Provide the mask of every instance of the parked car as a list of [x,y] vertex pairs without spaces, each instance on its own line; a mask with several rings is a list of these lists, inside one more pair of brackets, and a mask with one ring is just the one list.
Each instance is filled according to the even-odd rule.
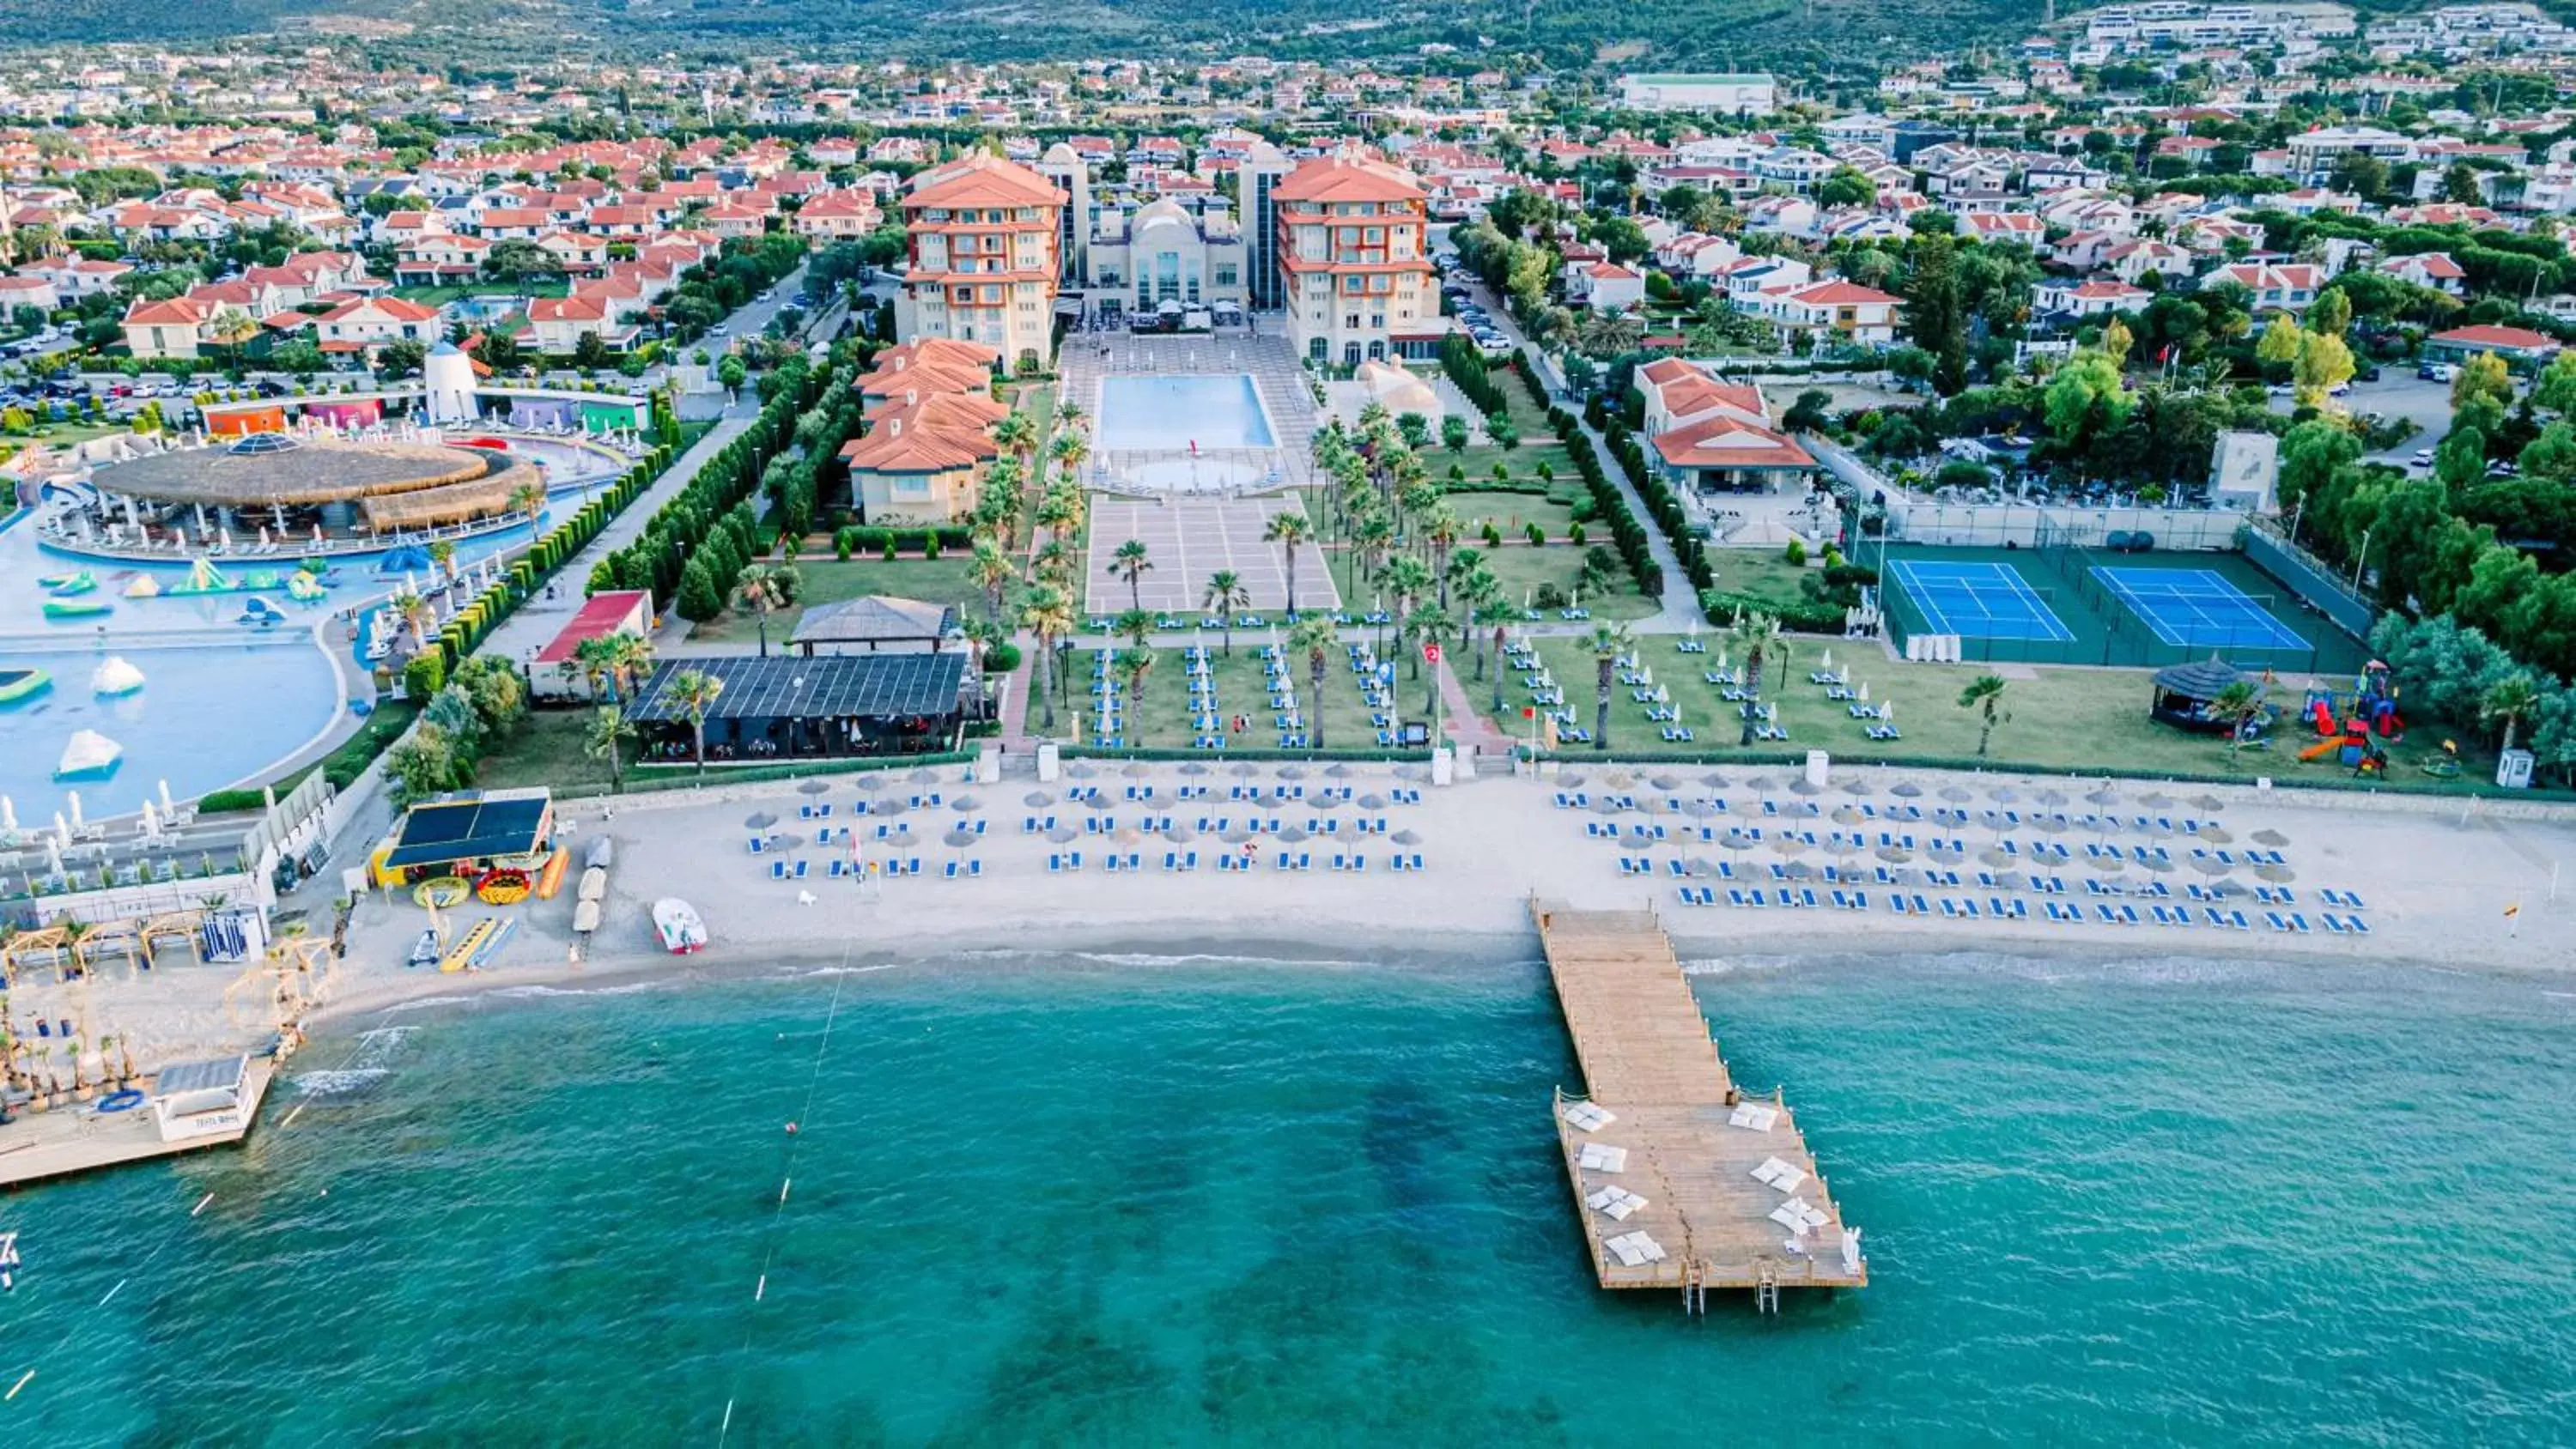
[[2454,380],[2455,370],[2451,364],[2426,362],[2419,365],[2417,375],[2420,380],[2447,382]]

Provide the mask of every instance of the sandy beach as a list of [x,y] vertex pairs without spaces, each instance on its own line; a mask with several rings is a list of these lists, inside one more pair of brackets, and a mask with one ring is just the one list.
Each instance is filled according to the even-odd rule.
[[[1184,778],[1172,764],[1041,787],[1033,779],[888,785],[886,795],[942,794],[943,804],[908,811],[923,875],[858,884],[824,873],[849,847],[813,843],[821,824],[847,825],[862,794],[845,778],[819,796],[785,785],[576,802],[561,812],[576,849],[603,834],[616,843],[604,925],[578,965],[571,961],[573,893],[528,906],[512,939],[482,971],[442,975],[403,964],[426,915],[406,898],[372,894],[356,907],[343,964],[315,1021],[361,1018],[404,1003],[514,988],[698,979],[847,960],[932,962],[981,951],[1227,952],[1262,958],[1366,961],[1435,947],[1446,955],[1535,956],[1524,910],[1532,892],[1588,907],[1650,907],[1661,913],[1685,958],[1857,951],[1975,949],[2081,956],[2251,956],[2332,966],[2361,959],[2519,973],[2576,967],[2576,880],[2550,899],[2556,864],[2576,856],[2576,819],[2395,797],[2175,787],[2170,807],[2140,806],[2155,785],[2121,781],[2116,805],[2083,803],[2099,781],[1839,768],[1821,796],[1791,794],[1786,771],[1729,771],[1731,789],[1702,784],[1707,772],[1584,762],[1553,778],[1485,778],[1437,788],[1372,767],[1336,781],[1311,773],[1296,784],[1385,796],[1418,789],[1420,802],[1266,809],[1225,798],[1235,784],[1278,789],[1276,772]],[[1908,894],[1977,896],[1978,853],[2001,841],[2069,843],[2075,858],[2048,870],[2068,880],[2088,914],[2086,841],[2163,849],[2184,865],[2197,836],[2093,827],[2041,834],[2032,813],[2216,820],[2239,848],[2257,832],[2278,831],[2307,935],[2268,930],[2247,868],[2230,872],[2252,930],[2077,924],[2031,922],[1896,917],[1874,891],[1871,910],[1766,909],[1719,905],[1685,906],[1666,862],[1697,858],[1770,883],[1773,850],[1730,851],[1698,837],[1700,827],[1787,826],[1829,840],[1836,810],[1939,809],[1944,789],[1967,791],[1965,826],[1873,820],[1851,828],[1962,840],[1962,889],[1913,884]],[[142,974],[111,958],[85,983],[22,982],[17,1008],[116,1033],[146,1065],[255,1045],[267,1037],[263,994],[217,967],[173,966]],[[1031,814],[1079,829],[1087,808],[1061,798],[1076,783],[1101,790],[1100,811],[1130,826],[1150,807],[1123,799],[1128,786],[1154,786],[1156,817],[1341,821],[1341,832],[1289,846],[1261,836],[1250,872],[1219,871],[1217,856],[1245,850],[1210,833],[1177,847],[1153,835],[1117,848],[1140,856],[1143,870],[1105,872],[1106,836],[1056,844],[1021,829]],[[668,894],[693,902],[713,937],[706,953],[673,958],[653,938],[650,903]],[[1559,793],[1730,801],[1727,816],[1598,812],[1556,804]],[[745,822],[763,812],[799,844],[782,858],[809,862],[806,879],[774,882]],[[2359,893],[2371,932],[2357,937],[2323,930],[2320,888]],[[1388,839],[1350,834],[1356,816],[1413,833],[1424,871],[1392,872]],[[1587,823],[1665,826],[1665,842],[1611,844],[1586,834]],[[1820,817],[1782,820],[1745,803],[1756,772],[1770,780],[1760,797],[1793,812],[1812,798]],[[2110,875],[2132,887],[2161,879],[2177,895],[2206,876],[2179,869]],[[982,843],[961,852],[940,843],[959,819],[988,821]],[[1809,867],[1877,861],[1813,847],[1794,856]],[[1369,855],[1362,875],[1329,870],[1335,851]],[[942,879],[948,859],[981,860],[980,878]],[[1080,850],[1080,873],[1049,873],[1047,855]],[[1195,872],[1163,871],[1169,850],[1199,852]],[[1282,848],[1315,857],[1305,873],[1274,867]],[[1654,876],[1622,875],[1620,857],[1651,859]],[[800,805],[833,803],[830,822],[799,819]],[[2031,798],[2052,788],[2071,798],[2066,806],[2036,807]],[[1979,818],[1996,808],[2025,812],[2021,826]],[[1176,800],[1183,784],[1208,786],[1212,799]],[[1039,788],[1059,796],[1052,806],[1022,803]]]

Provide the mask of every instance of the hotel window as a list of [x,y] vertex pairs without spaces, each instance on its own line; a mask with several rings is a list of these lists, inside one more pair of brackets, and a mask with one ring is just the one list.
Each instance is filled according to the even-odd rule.
[[1359,314],[1347,314],[1344,325],[1347,331],[1359,328],[1361,320]]

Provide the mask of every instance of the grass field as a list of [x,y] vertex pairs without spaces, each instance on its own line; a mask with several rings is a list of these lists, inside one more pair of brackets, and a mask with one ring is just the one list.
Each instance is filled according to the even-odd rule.
[[[2351,771],[2327,759],[2303,764],[2294,755],[2314,740],[2285,716],[2273,743],[2230,754],[2223,741],[2158,724],[2148,717],[2150,670],[1923,664],[1889,660],[1875,647],[1804,637],[1789,640],[1785,685],[1780,655],[1767,659],[1762,699],[1776,704],[1789,740],[1754,744],[1755,754],[1820,749],[1851,759],[1921,758],[1974,759],[1980,718],[1957,704],[1960,691],[1984,673],[2000,672],[2008,681],[1987,758],[1997,767],[2078,773],[2097,770],[2280,779],[2322,784],[2351,781]],[[1724,755],[1740,751],[1741,713],[1703,678],[1718,656],[1680,653],[1677,639],[1642,640],[1639,658],[1695,737],[1689,744],[1666,744],[1629,685],[1613,683],[1609,739],[1617,754]],[[1869,685],[1871,703],[1892,702],[1901,740],[1870,741],[1847,703],[1826,699],[1824,687],[1808,682],[1829,646],[1837,668],[1849,665],[1852,683]],[[1537,647],[1582,727],[1592,728],[1597,705],[1595,661],[1579,640],[1541,639]],[[2395,747],[2391,785],[2423,785],[2420,761],[2445,738],[2464,738],[2456,732],[2418,722],[2407,743]],[[1506,683],[1507,726],[1530,695],[1516,677]],[[2466,775],[2492,774],[2492,757],[2463,746]],[[2288,714],[2295,711],[2303,691],[2285,684],[2270,696]]]
[[606,762],[586,754],[586,736],[595,718],[594,709],[583,708],[532,712],[525,726],[501,749],[486,755],[477,768],[476,784],[484,789],[546,785],[558,790],[607,789],[612,779]]
[[[1267,639],[1243,632],[1230,659],[1213,639],[1207,644],[1219,718],[1231,744],[1252,749],[1278,749],[1281,735],[1259,651]],[[1123,713],[1123,743],[1127,748],[1188,749],[1194,738],[1185,650],[1178,648],[1155,648],[1156,665]],[[1361,748],[1377,746],[1380,727],[1344,652],[1328,654],[1321,718],[1325,748]],[[1081,739],[1088,744],[1098,739],[1098,718],[1090,691],[1101,652],[1087,649],[1074,652],[1070,700],[1082,712]],[[1424,718],[1429,677],[1408,678],[1400,665],[1387,718]],[[1311,705],[1309,664],[1302,655],[1284,661],[1301,713]],[[1231,730],[1234,715],[1248,715],[1252,726],[1238,735]],[[1041,703],[1033,698],[1029,707],[1032,724],[1040,718]],[[1059,703],[1059,724],[1064,723],[1066,705]],[[1210,758],[1222,758],[1222,751],[1209,751]]]
[[1526,545],[1525,527],[1536,523],[1551,540],[1565,538],[1572,521],[1571,501],[1581,484],[1556,484],[1547,495],[1485,491],[1450,491],[1445,499],[1462,522],[1462,538],[1478,539],[1488,521],[1493,524],[1503,537],[1505,547]]
[[[791,635],[806,605],[837,602],[870,595],[889,595],[981,612],[986,596],[971,583],[966,555],[950,554],[934,560],[903,558],[890,563],[879,559],[853,559],[844,563],[827,557],[802,559],[795,565],[803,581],[799,604],[770,614],[767,635],[774,647]],[[730,611],[692,629],[691,639],[706,642],[749,642],[759,637],[755,618]]]

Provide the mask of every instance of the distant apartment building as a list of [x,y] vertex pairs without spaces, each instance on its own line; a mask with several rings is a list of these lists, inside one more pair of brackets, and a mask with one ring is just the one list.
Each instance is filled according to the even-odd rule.
[[1037,171],[980,153],[922,173],[901,200],[910,264],[897,304],[898,331],[903,339],[946,338],[976,343],[999,352],[1014,368],[1046,365],[1053,355],[1054,302],[1061,282],[1060,231],[1066,195]]
[[1619,77],[1620,105],[1630,109],[1657,111],[1698,111],[1729,115],[1766,115],[1778,108],[1775,78],[1767,73],[1637,73]]
[[1434,357],[1447,324],[1439,315],[1426,248],[1426,195],[1410,173],[1383,161],[1344,151],[1302,163],[1272,190],[1278,213],[1278,249],[1286,292],[1288,336],[1301,357],[1353,366],[1364,360]]

